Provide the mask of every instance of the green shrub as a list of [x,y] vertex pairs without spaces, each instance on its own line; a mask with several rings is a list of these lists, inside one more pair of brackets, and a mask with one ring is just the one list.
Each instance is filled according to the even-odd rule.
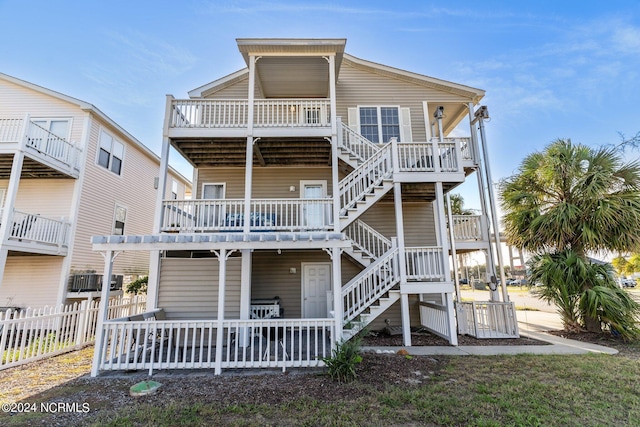
[[331,378],[340,382],[349,382],[353,380],[357,377],[356,369],[356,365],[362,361],[362,357],[360,353],[362,338],[360,334],[347,341],[343,341],[338,343],[332,353],[331,357],[322,359],[328,369],[328,373]]
[[146,295],[148,286],[148,276],[144,276],[128,284],[126,289],[127,293],[138,295]]

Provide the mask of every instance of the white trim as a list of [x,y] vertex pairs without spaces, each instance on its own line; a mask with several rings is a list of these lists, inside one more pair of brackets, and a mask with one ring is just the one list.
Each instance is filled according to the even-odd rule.
[[205,191],[204,190],[206,185],[217,186],[222,186],[222,194],[223,192],[221,199],[224,199],[226,195],[226,182],[206,182],[201,184],[201,192],[199,195],[198,199],[204,199],[204,195]]
[[376,108],[377,112],[378,140],[379,138],[378,144],[385,144],[390,141],[381,141],[383,135],[382,128],[381,112],[381,108],[393,108],[397,109],[398,117],[399,134],[400,138],[400,142],[411,142],[406,140],[403,129],[403,125],[402,114],[400,105],[390,105],[386,104],[374,105],[357,105],[357,132],[361,135],[363,135],[360,119],[361,115],[360,112],[361,108]]
[[305,198],[304,196],[304,192],[305,186],[310,186],[321,185],[322,187],[322,193],[323,193],[321,197],[323,198],[327,197],[327,180],[300,180],[299,187],[300,197],[301,199]]
[[73,122],[73,118],[68,116],[64,116],[58,117],[54,116],[34,117],[30,117],[30,122],[42,121],[46,121],[48,126],[47,125],[47,130],[51,133],[50,128],[51,121],[66,121],[68,124],[67,135],[63,136],[59,135],[56,136],[62,137],[65,141],[70,142],[71,138]]
[[305,314],[305,266],[318,266],[320,265],[329,266],[329,291],[334,292],[333,275],[333,269],[332,262],[301,262],[300,266],[301,272],[301,317],[306,319]]
[[123,223],[124,224],[123,229],[123,234],[121,235],[126,235],[124,229],[126,226],[129,214],[129,207],[124,204],[123,204],[116,201],[114,203],[114,208],[112,220],[112,234],[117,236],[116,231],[116,221],[117,221],[116,217],[118,209],[119,208],[124,209],[125,211],[125,219]]
[[[98,137],[96,143],[96,148],[95,165],[101,169],[106,170],[112,174],[119,177],[123,177],[124,173],[124,169],[126,150],[127,145],[120,139],[115,136],[115,134],[107,130],[105,126],[101,125],[99,128]],[[99,163],[99,159],[101,147],[101,138],[103,133],[112,138],[111,146],[111,150],[109,153],[109,160],[108,165],[109,166],[105,167]],[[116,142],[122,145],[122,155],[120,159],[121,163],[120,168],[120,173],[118,174],[111,170],[112,165],[113,153],[113,147]]]

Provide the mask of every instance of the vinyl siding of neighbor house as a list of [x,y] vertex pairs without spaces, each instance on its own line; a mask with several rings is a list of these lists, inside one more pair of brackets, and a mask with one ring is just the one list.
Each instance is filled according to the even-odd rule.
[[[68,220],[71,214],[71,202],[75,180],[71,179],[26,179],[24,178],[20,180],[17,196],[14,205],[16,210],[28,213],[40,215],[54,219],[62,219],[62,217]],[[7,189],[9,182],[5,179],[0,181],[0,189]]]
[[[218,281],[219,263],[217,258],[200,258],[196,259],[180,258],[162,258],[161,263],[161,268],[158,298],[158,306],[165,310],[169,319],[217,319],[218,291]],[[239,319],[240,295],[241,257],[230,257],[227,261],[226,289],[225,298],[225,319]]]
[[[124,233],[129,235],[134,234],[149,234],[152,230],[156,193],[154,189],[154,178],[158,176],[158,163],[131,143],[114,129],[94,118],[91,122],[89,139],[84,166],[84,172],[71,265],[71,271],[97,270],[101,272],[105,263],[100,253],[92,251],[90,242],[93,235],[113,235],[115,204],[127,208]],[[97,164],[97,150],[100,134],[103,129],[125,146],[120,176]],[[114,274],[146,274],[148,270],[149,254],[143,251],[129,251],[119,254],[114,263]]]
[[69,140],[74,143],[80,143],[82,136],[84,118],[88,114],[78,108],[80,107],[54,97],[44,94],[4,80],[0,79],[0,117],[24,118],[27,113],[32,118],[66,118],[71,119],[70,133]]
[[[306,168],[286,167],[253,168],[252,191],[252,198],[300,198],[299,188],[301,180],[327,180],[327,193],[330,197],[332,192],[331,167],[310,167]],[[244,198],[244,188],[245,168],[200,168],[198,172],[198,176],[194,191],[199,199],[202,194],[202,185],[206,183],[225,183],[225,198],[230,199]],[[295,186],[295,192],[290,191],[290,186]]]
[[14,306],[38,308],[47,305],[54,305],[57,298],[63,261],[63,257],[51,256],[8,256],[0,289],[0,306]]
[[434,100],[441,102],[467,102],[462,97],[379,74],[364,69],[346,60],[342,63],[336,88],[337,108],[337,115],[342,117],[345,124],[348,120],[348,108],[359,106],[398,106],[410,109],[413,141],[426,141],[426,129],[424,120],[423,101]]

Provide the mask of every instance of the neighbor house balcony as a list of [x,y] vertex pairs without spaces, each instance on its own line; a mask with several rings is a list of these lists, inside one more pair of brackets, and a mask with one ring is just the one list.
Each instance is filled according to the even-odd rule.
[[60,177],[70,176],[76,179],[79,175],[79,165],[81,150],[78,146],[50,132],[37,124],[32,122],[27,118],[0,118],[0,157],[6,157],[20,150],[24,151],[26,157],[23,167],[23,171],[28,172],[29,176]]
[[[163,202],[161,232],[201,233],[220,232],[243,232],[245,224],[245,199],[219,199],[213,200],[201,199],[199,200],[167,200]],[[333,199],[251,199],[250,232],[271,232],[326,231],[333,230]]]
[[[167,105],[168,111],[167,117],[168,137],[173,138],[206,137],[245,137],[249,129],[249,101],[245,99],[176,99],[168,97]],[[306,98],[286,99],[276,98],[274,99],[256,99],[253,104],[253,136],[258,137],[276,136],[281,137],[322,137],[331,135],[330,100],[325,98]]]
[[487,218],[483,215],[452,215],[453,223],[453,234],[455,241],[456,250],[459,252],[464,252],[472,250],[487,249],[489,242]]
[[23,212],[14,209],[10,214],[9,219],[10,228],[8,231],[8,237],[2,244],[4,248],[13,251],[42,254],[66,256],[68,251],[71,224],[63,218],[59,219],[50,218],[45,216]]

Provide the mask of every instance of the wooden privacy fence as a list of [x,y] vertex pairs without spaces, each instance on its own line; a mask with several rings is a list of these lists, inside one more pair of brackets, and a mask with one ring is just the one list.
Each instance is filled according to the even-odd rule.
[[[79,349],[94,342],[96,329],[98,321],[99,300],[85,301],[70,304],[37,309],[9,310],[0,314],[0,370],[71,351]],[[131,298],[122,296],[109,299],[108,315],[109,319],[140,313],[144,311],[146,306],[146,297],[135,296]]]

